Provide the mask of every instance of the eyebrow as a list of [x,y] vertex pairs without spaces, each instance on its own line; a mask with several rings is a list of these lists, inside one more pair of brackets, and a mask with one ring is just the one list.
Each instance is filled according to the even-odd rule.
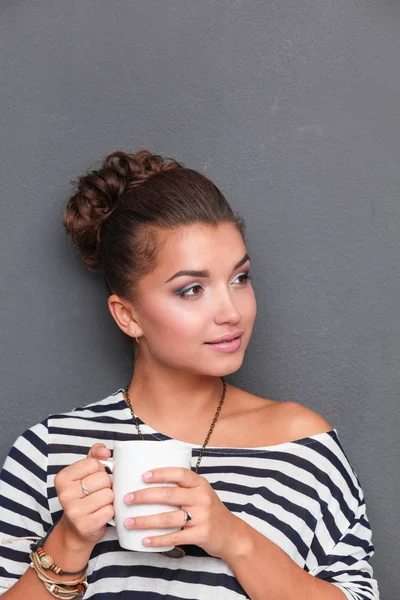
[[[205,270],[181,270],[176,273],[164,282],[167,283],[174,279],[178,277],[184,276],[188,276],[201,278],[205,278],[210,277],[209,271]],[[250,260],[250,256],[246,253],[244,257],[234,266],[233,270],[237,269]]]

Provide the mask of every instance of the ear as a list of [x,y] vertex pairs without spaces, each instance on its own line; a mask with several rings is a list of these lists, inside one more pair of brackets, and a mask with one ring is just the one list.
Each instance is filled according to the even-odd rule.
[[108,306],[111,314],[118,326],[124,333],[133,338],[143,335],[143,332],[138,320],[138,316],[134,308],[131,303],[113,293],[108,299]]

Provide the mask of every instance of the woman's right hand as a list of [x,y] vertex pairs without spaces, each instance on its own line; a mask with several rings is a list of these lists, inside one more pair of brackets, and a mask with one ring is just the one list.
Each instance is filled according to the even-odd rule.
[[[104,467],[97,459],[108,459],[111,453],[104,444],[96,443],[91,448],[86,458],[75,462],[58,472],[54,480],[56,491],[64,512],[60,521],[65,535],[79,545],[88,546],[94,546],[104,535],[106,531],[106,524],[114,515],[113,503],[114,495],[111,486],[111,480]],[[83,479],[85,488],[90,491],[90,495],[84,495],[80,484]]]

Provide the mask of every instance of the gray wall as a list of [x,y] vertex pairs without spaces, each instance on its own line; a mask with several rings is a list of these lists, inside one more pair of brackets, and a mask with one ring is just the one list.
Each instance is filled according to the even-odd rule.
[[131,350],[108,313],[106,289],[99,277],[87,272],[70,246],[61,224],[71,180],[116,148],[134,151],[144,147],[175,158],[209,175],[248,222],[248,249],[253,261],[253,279],[258,301],[258,318],[243,367],[230,381],[264,397],[300,402],[321,413],[337,430],[365,491],[376,551],[373,561],[384,600],[395,599],[395,571],[400,553],[399,458],[400,317],[399,312],[400,244],[399,240],[400,132],[400,7],[397,1],[373,0],[170,1],[42,0],[3,0],[0,10],[1,111],[0,122],[2,145],[0,242],[2,343],[1,370],[1,460],[17,436],[26,428],[52,413],[101,399],[129,381],[132,367]]

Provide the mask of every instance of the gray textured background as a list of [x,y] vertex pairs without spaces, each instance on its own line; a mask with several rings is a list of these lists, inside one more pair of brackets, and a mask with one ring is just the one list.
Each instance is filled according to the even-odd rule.
[[264,397],[301,402],[322,414],[336,429],[364,488],[376,551],[373,561],[383,600],[395,599],[397,560],[400,554],[399,416],[400,352],[399,286],[400,82],[400,3],[381,0],[170,1],[40,0],[3,0],[0,10],[1,111],[0,123],[2,146],[0,243],[2,344],[1,369],[1,463],[17,435],[52,412],[99,400],[129,382],[132,366],[131,351],[108,312],[106,289],[99,277],[87,272],[70,246],[61,222],[72,180],[115,148],[133,151],[144,148],[178,159],[210,176],[245,219],[259,314],[243,367],[230,381]]

